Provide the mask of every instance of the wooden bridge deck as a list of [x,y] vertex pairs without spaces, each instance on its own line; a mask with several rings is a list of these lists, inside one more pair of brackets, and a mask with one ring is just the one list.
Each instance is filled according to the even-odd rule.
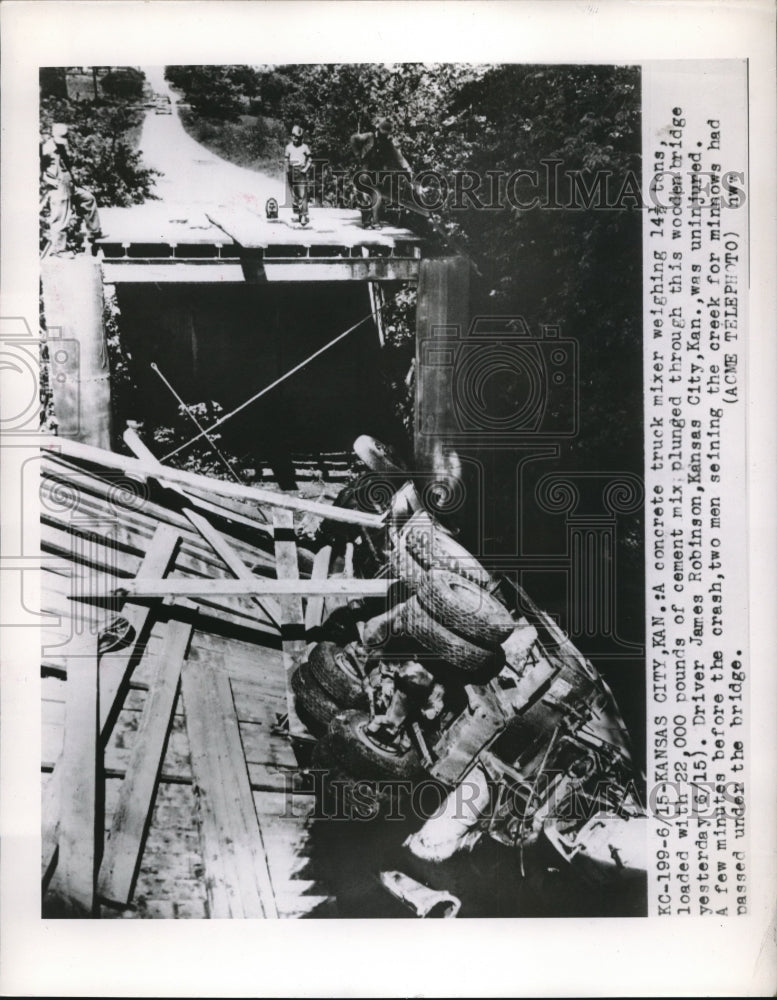
[[365,280],[376,281],[417,280],[422,241],[412,230],[387,225],[379,230],[364,230],[359,211],[312,207],[309,226],[303,228],[292,223],[291,210],[281,207],[278,220],[268,220],[263,213],[249,206],[241,209],[219,205],[186,207],[150,202],[133,207],[101,209],[101,221],[107,236],[97,242],[102,250],[105,281],[112,282],[204,282]]
[[[198,578],[228,575],[221,560],[164,493],[113,471],[46,453],[41,480],[42,609],[52,623],[42,630],[42,791],[44,915],[120,917],[302,917],[329,903],[328,889],[312,877],[308,843],[313,798],[288,735],[279,724],[287,714],[286,671],[279,632],[249,597],[220,596],[189,602],[124,603],[119,612],[137,626],[138,646],[130,661],[126,650],[96,655],[98,635],[119,609],[108,598],[117,585],[153,565],[161,576]],[[261,524],[255,507],[236,517],[207,515],[237,554],[257,575],[275,576],[275,542],[271,518]],[[298,546],[298,572],[308,578],[313,554]],[[104,591],[105,601],[72,601],[85,588]]]

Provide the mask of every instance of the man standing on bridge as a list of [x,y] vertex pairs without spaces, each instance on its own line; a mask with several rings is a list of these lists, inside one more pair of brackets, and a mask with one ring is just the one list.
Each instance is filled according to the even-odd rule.
[[292,192],[293,210],[302,225],[307,225],[309,220],[308,211],[308,174],[311,163],[311,152],[309,146],[302,142],[303,136],[303,129],[298,125],[294,125],[291,131],[291,142],[285,147],[285,164],[287,180]]
[[104,235],[101,228],[96,201],[92,193],[86,189],[75,184],[70,165],[68,141],[68,125],[63,123],[54,123],[52,127],[52,135],[41,145],[41,164],[43,183],[46,189],[50,211],[49,224],[50,256],[63,255],[67,249],[67,228],[71,220],[74,207],[82,213],[89,238],[96,239]]
[[401,151],[392,139],[392,127],[390,121],[384,118],[378,121],[374,131],[353,134],[350,140],[351,148],[359,157],[363,170],[369,172],[369,193],[362,188],[358,188],[359,194],[364,198],[369,198],[370,206],[362,206],[364,228],[380,228],[382,223],[380,218],[382,205],[385,201],[401,204],[402,200],[399,188],[401,181],[411,177],[411,168]]

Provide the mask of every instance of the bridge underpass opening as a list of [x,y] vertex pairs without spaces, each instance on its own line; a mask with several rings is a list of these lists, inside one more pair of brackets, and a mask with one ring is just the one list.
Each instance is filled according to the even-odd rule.
[[249,455],[259,463],[282,454],[348,451],[358,434],[368,433],[392,443],[402,444],[403,432],[381,372],[381,348],[366,283],[289,283],[269,285],[116,284],[120,338],[134,386],[117,423],[119,431],[127,418],[142,421],[147,431],[170,426],[187,438],[197,432],[150,365],[155,362],[187,404],[216,401],[227,413],[365,317],[369,318],[344,339],[220,427],[222,447],[236,455]]

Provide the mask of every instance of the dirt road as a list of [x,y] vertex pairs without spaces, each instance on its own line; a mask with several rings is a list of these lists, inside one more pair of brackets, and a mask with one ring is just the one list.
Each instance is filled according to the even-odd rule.
[[263,211],[266,199],[271,196],[276,197],[282,204],[284,193],[282,181],[231,163],[211,152],[186,133],[179,116],[176,104],[178,96],[163,77],[163,67],[144,67],[143,69],[156,95],[169,96],[172,114],[157,114],[154,109],[148,109],[139,142],[146,165],[161,170],[164,175],[156,180],[155,194],[166,203],[202,204],[232,206],[240,205]]

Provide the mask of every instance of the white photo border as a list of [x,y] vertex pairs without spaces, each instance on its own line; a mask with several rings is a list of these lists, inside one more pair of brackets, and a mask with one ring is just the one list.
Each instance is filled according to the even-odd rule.
[[[767,2],[504,2],[392,3],[232,2],[228,0],[152,0],[147,2],[2,2],[2,316],[4,336],[13,322],[25,318],[37,338],[38,283],[37,154],[39,65],[429,61],[640,64],[651,59],[748,59],[750,83],[751,306],[748,385],[749,441],[752,779],[748,803],[751,822],[751,914],[724,920],[507,919],[418,924],[407,921],[263,921],[41,921],[39,896],[39,765],[38,638],[36,628],[5,629],[2,639],[1,879],[2,958],[0,988],[4,994],[87,996],[313,996],[727,995],[773,994],[776,983],[774,910],[777,882],[774,771],[777,760],[775,630],[775,426],[775,132],[774,4]],[[19,456],[38,439],[5,433],[2,443],[2,524],[5,552],[15,552]],[[10,412],[25,391],[3,371],[3,389]],[[35,607],[32,586],[24,596]]]

